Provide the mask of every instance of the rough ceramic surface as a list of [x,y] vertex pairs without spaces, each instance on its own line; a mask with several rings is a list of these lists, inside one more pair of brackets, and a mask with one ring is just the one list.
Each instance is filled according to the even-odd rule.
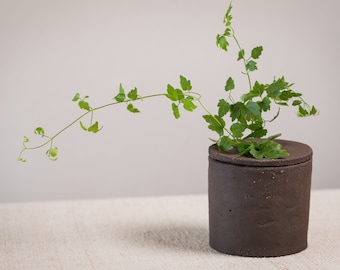
[[[299,252],[307,248],[307,238],[312,166],[311,149],[303,144],[292,142],[284,142],[288,149],[294,149],[290,157],[282,161],[274,160],[269,160],[257,166],[258,162],[254,159],[246,158],[233,159],[233,154],[230,158],[226,153],[221,153],[214,147],[210,147],[209,170],[209,210],[210,244],[214,249],[224,253],[243,256],[260,257],[282,256]],[[215,156],[223,157],[224,161],[216,160]],[[300,157],[297,153],[299,149],[304,150]],[[244,165],[246,160],[251,166]],[[307,157],[307,161],[299,162]],[[253,160],[257,164],[250,164]],[[284,165],[279,166],[275,162]],[[291,166],[292,161],[296,163]],[[235,164],[237,160],[240,164]]]

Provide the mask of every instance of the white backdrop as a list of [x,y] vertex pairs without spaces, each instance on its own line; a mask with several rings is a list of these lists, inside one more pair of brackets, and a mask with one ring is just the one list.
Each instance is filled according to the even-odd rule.
[[[205,193],[207,189],[207,149],[210,144],[208,138],[214,136],[201,118],[203,112],[183,113],[182,119],[176,121],[172,116],[170,104],[166,99],[145,100],[137,106],[143,112],[135,116],[119,106],[96,113],[94,118],[105,126],[99,134],[85,133],[76,125],[55,141],[60,150],[58,162],[51,162],[44,155],[45,150],[25,153],[28,163],[23,164],[16,161],[24,134],[33,140],[33,128],[42,125],[50,136],[82,113],[71,100],[76,92],[90,96],[91,105],[95,106],[112,101],[121,82],[128,90],[136,86],[145,95],[165,91],[167,83],[177,85],[180,73],[191,79],[194,89],[202,93],[204,102],[213,110],[223,91],[226,79],[233,75],[240,89],[246,85],[246,78],[240,74],[242,66],[236,62],[236,49],[227,55],[215,47],[215,35],[224,30],[222,20],[229,2],[224,0],[205,1],[201,0],[51,0],[0,0],[0,75],[1,164],[0,177],[0,201],[20,201],[156,195]],[[314,149],[313,188],[329,188],[340,187],[337,156],[339,147],[338,120],[340,41],[338,15],[340,2],[336,0],[315,1],[299,0],[274,1],[270,0],[234,0],[233,5],[234,27],[242,45],[248,51],[261,44],[265,51],[252,78],[269,82],[276,76],[284,75],[287,80],[295,83],[294,90],[304,93],[306,100],[320,108],[321,114],[317,117],[302,119],[296,118],[292,110],[283,110],[280,119],[270,127],[271,134],[283,132],[282,138],[305,142]]]

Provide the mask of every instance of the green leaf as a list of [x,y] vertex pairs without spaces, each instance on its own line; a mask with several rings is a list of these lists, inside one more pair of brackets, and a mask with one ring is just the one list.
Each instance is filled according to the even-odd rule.
[[229,36],[227,37],[231,36],[231,30],[228,26],[225,30],[223,35],[225,36]]
[[257,81],[256,81],[253,86],[252,90],[251,90],[254,97],[261,97],[265,89],[265,86]]
[[253,71],[257,70],[257,63],[255,61],[251,60],[247,62],[246,67],[247,71]]
[[230,13],[231,13],[232,7],[231,3],[230,3],[227,10],[226,14],[225,14],[223,22],[224,22],[225,26],[227,26],[231,25],[231,23],[232,17]]
[[244,111],[245,107],[245,105],[241,102],[237,102],[233,104],[231,104],[230,109],[230,116],[232,119],[233,122],[236,119],[242,120],[241,117],[242,119],[241,114],[242,116],[242,111]]
[[86,109],[84,110],[90,111],[91,109],[89,103],[83,100],[80,100],[78,103],[78,104],[81,109]]
[[182,88],[182,90],[186,91],[190,91],[192,88],[190,80],[187,80],[184,76],[180,75],[180,84]]
[[218,106],[218,115],[221,117],[225,116],[228,112],[230,109],[230,104],[223,99],[220,99],[217,106]]
[[308,111],[300,105],[299,104],[299,108],[298,115],[300,117],[304,117],[308,115]]
[[244,59],[245,53],[244,49],[241,49],[238,54],[238,58],[237,61],[242,60],[240,59]]
[[124,102],[126,97],[124,88],[123,87],[121,83],[119,87],[119,93],[113,98],[118,102]]
[[81,127],[84,131],[88,131],[88,130],[80,120],[79,122]]
[[294,100],[292,103],[293,106],[297,106],[301,104],[303,102],[300,100]]
[[258,104],[262,109],[265,112],[271,109],[270,108],[271,100],[267,97],[265,97],[261,100],[263,101],[258,102]]
[[51,149],[47,150],[46,154],[49,158],[51,160],[56,161],[57,159],[58,152],[58,148],[56,147],[52,147],[54,148],[49,148]]
[[261,54],[262,54],[263,48],[262,46],[257,46],[259,47],[256,47],[252,50],[251,55],[252,58],[254,59],[258,59]]
[[231,78],[233,77],[229,77],[227,81],[226,80],[225,91],[229,91],[234,89],[235,88],[235,84],[233,79]]
[[74,100],[74,102],[79,100],[80,98],[80,94],[78,93],[76,93],[72,100],[73,102]]
[[193,100],[189,97],[182,99],[181,101],[183,104],[184,109],[191,112],[195,110],[198,107],[191,101]]
[[174,101],[177,101],[178,99],[178,98],[176,94],[175,88],[172,85],[168,84],[167,87],[167,94],[166,96],[170,99]]
[[291,90],[285,90],[283,91],[282,91],[279,97],[280,100],[282,100],[286,101],[292,98],[293,97],[295,97],[295,93]]
[[22,141],[25,143],[27,143],[31,140],[26,136],[24,136],[24,140]]
[[243,95],[242,96],[242,100],[245,102],[255,97],[261,97],[265,89],[265,86],[257,81],[254,84],[252,89],[247,93]]
[[133,104],[129,103],[127,106],[127,110],[133,113],[139,113],[140,111],[136,108],[135,108]]
[[318,114],[318,110],[316,109],[314,105],[313,104],[311,111],[310,110],[310,115],[317,115]]
[[260,107],[257,103],[252,101],[248,101],[245,106],[254,116],[256,118],[260,120],[261,118],[261,109]]
[[99,126],[98,121],[97,120],[93,125],[88,128],[88,131],[91,132],[96,133],[102,129],[101,127],[100,130],[98,126]]
[[240,156],[244,156],[248,155],[250,151],[254,146],[255,143],[250,141],[238,141],[236,145],[237,148]]
[[217,142],[218,149],[221,151],[228,151],[232,149],[233,147],[233,142],[230,138],[226,136],[222,136]]
[[58,153],[58,148],[56,147],[54,147],[50,149],[49,153],[52,157],[56,157]]
[[234,139],[235,138],[239,138],[243,137],[243,132],[245,131],[246,127],[246,126],[238,122],[237,122],[233,124],[232,124],[230,128],[230,129],[233,134]]
[[138,88],[135,88],[133,89],[127,94],[128,98],[132,100],[136,100],[138,98],[137,89]]
[[174,87],[169,84],[168,83],[167,90],[167,95],[166,95],[170,100],[175,101],[179,101],[183,99],[184,97],[183,91],[182,91],[179,89],[174,89]]
[[172,108],[173,114],[176,119],[180,118],[180,114],[178,106],[174,103],[172,103]]
[[266,90],[268,97],[276,99],[277,98],[280,96],[281,92],[282,91],[287,89],[289,85],[290,84],[285,81],[284,77],[282,77],[278,79],[273,81],[270,85],[268,85]]
[[208,124],[210,125],[207,127],[213,131],[217,132],[220,136],[223,136],[224,132],[225,123],[223,119],[217,115],[214,116],[210,115],[203,115],[203,117]]
[[216,43],[218,47],[219,47],[223,50],[227,51],[227,46],[228,48],[229,44],[225,36],[223,35],[217,35],[216,39]]
[[42,127],[38,127],[34,130],[34,134],[41,135],[43,137],[45,133],[44,129]]
[[250,154],[257,159],[267,158],[268,159],[273,159],[282,158],[287,156],[290,154],[285,150],[281,148],[283,147],[279,143],[269,139],[261,142],[256,145],[256,147],[254,147],[250,150]]
[[244,138],[262,138],[267,134],[267,130],[265,129],[260,125],[260,127],[259,128],[255,130],[251,133]]

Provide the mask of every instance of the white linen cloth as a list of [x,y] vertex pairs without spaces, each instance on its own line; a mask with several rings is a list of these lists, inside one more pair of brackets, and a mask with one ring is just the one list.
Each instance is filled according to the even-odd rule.
[[208,242],[208,201],[206,195],[200,195],[139,198],[106,199],[75,201],[43,202],[0,204],[0,269],[46,270],[53,269],[75,270],[100,269],[112,269],[116,270],[125,269],[137,270],[142,269],[172,270],[189,269],[270,269],[292,270],[301,269],[340,269],[340,190],[313,190],[311,199],[309,234],[309,246],[305,251],[292,255],[274,258],[248,258],[221,254],[210,248]]

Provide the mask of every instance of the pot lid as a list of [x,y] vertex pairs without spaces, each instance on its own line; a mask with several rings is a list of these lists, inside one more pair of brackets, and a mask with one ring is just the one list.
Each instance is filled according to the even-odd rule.
[[286,157],[277,159],[257,159],[250,157],[239,156],[239,154],[235,151],[219,151],[216,144],[209,146],[209,156],[214,159],[220,161],[237,165],[255,166],[266,167],[273,167],[286,166],[293,165],[305,162],[312,158],[312,148],[305,144],[299,142],[284,140],[274,140],[281,144],[283,148],[288,151],[290,155]]

